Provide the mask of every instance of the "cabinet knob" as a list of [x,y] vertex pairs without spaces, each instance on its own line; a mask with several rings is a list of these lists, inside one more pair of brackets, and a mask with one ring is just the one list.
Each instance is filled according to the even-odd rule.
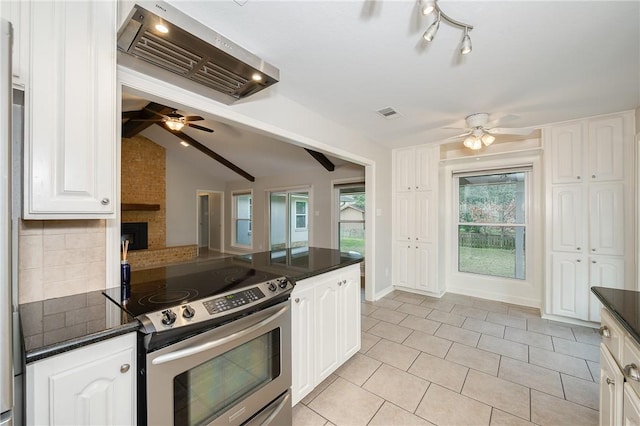
[[411,190],[411,187],[407,187],[408,190]]
[[581,176],[579,176],[575,177],[579,180],[581,179]]
[[602,337],[609,338],[611,334],[609,328],[605,325],[606,326],[601,326],[598,331],[598,332]]
[[629,364],[624,367],[624,373],[626,377],[632,380],[636,381],[640,381],[640,372],[637,367],[634,363],[630,364]]
[[124,374],[125,373],[129,371],[130,367],[130,365],[128,364],[122,364],[120,368],[120,372]]
[[581,263],[581,259],[577,259],[577,263]]
[[615,385],[615,381],[614,380],[607,377],[606,381],[607,385]]
[[299,303],[300,301],[300,299],[299,298],[295,298],[295,303]]
[[594,264],[598,263],[594,260],[592,260],[592,263]]
[[577,247],[576,250],[579,251],[582,249],[579,247]]
[[596,175],[595,174],[590,177],[595,178],[596,178]]
[[409,240],[412,238],[408,237],[408,241]]
[[107,206],[105,205],[109,205],[110,201],[110,199],[108,198],[104,198],[101,200],[101,204]]
[[417,187],[416,185],[415,189],[419,189],[418,185]]
[[597,250],[594,248],[592,248],[592,252],[595,252]]

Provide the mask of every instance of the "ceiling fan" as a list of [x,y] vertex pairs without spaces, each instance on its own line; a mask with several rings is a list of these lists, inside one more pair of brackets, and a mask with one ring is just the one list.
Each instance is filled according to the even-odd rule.
[[495,140],[495,135],[529,135],[535,130],[531,128],[515,128],[495,127],[499,122],[515,118],[515,116],[506,116],[489,122],[489,113],[475,113],[465,117],[467,127],[463,128],[465,132],[446,139],[449,140],[464,138],[464,146],[470,149],[475,150],[481,149],[482,147],[491,145]]
[[[205,118],[198,116],[184,116],[180,114],[175,110],[172,113],[162,114],[147,108],[142,109],[144,110],[136,111],[123,112],[123,119],[127,118],[132,121],[137,121],[163,123],[168,128],[173,131],[180,131],[185,126],[191,127],[200,130],[211,133],[215,132],[213,129],[191,123],[194,121],[201,121]],[[158,118],[139,118],[142,111],[148,111],[160,117]]]

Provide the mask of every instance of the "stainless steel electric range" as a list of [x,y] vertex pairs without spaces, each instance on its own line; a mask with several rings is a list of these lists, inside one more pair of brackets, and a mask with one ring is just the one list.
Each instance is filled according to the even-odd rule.
[[206,425],[211,424],[269,424],[278,425],[291,423],[291,326],[290,295],[294,284],[285,277],[254,269],[244,265],[223,261],[204,264],[180,265],[143,271],[133,273],[129,300],[113,301],[142,323],[138,375],[140,424]]

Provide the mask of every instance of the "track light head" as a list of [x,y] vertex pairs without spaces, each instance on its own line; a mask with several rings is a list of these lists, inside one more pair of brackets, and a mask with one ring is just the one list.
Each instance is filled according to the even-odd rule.
[[439,28],[440,22],[440,14],[438,14],[437,20],[433,22],[428,28],[423,35],[423,37],[426,41],[431,42],[435,36]]
[[464,36],[462,40],[460,52],[462,55],[466,55],[472,51],[472,46],[469,34],[468,35],[469,30],[466,26]]
[[431,13],[435,10],[436,6],[435,5],[435,1],[429,0],[422,0],[421,4],[422,8],[422,11],[423,15],[427,15]]

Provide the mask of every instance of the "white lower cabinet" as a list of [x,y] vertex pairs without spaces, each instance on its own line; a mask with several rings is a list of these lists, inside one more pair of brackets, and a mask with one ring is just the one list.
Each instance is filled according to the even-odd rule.
[[434,293],[438,292],[437,284],[435,280],[436,256],[434,252],[434,244],[430,243],[413,243],[397,242],[394,249],[395,263],[394,261],[395,285]]
[[638,396],[640,392],[640,347],[633,337],[619,324],[607,310],[603,309],[601,314],[602,324],[600,331],[602,342],[600,346],[600,387],[599,422],[601,426],[640,425],[640,400]]
[[292,383],[293,405],[298,402],[360,349],[360,266],[357,264],[300,281],[296,285],[292,294]]
[[136,421],[136,332],[128,334],[93,344],[28,364],[26,371],[26,420],[28,425],[134,425]]

